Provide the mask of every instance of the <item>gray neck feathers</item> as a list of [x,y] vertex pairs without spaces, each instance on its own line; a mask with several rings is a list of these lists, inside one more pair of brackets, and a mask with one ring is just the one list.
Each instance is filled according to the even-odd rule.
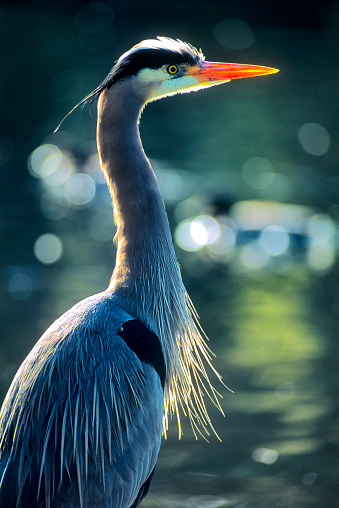
[[212,427],[203,401],[203,391],[208,392],[220,409],[216,392],[210,384],[203,360],[214,370],[210,362],[210,353],[199,331],[194,310],[182,281],[174,251],[166,212],[153,170],[143,150],[138,127],[140,116],[145,100],[136,92],[132,81],[122,80],[101,94],[98,105],[98,126],[97,137],[100,160],[113,199],[114,217],[117,228],[117,253],[116,264],[109,289],[121,299],[127,311],[147,324],[159,337],[165,358],[167,373],[164,429],[166,434],[168,413],[174,412],[178,415],[179,431],[181,435],[179,408],[181,404],[190,417],[193,428],[199,430],[200,425],[208,435],[207,426]]

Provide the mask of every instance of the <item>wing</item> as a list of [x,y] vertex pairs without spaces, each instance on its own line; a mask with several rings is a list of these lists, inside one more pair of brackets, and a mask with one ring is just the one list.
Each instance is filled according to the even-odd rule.
[[77,306],[57,321],[40,340],[20,368],[6,398],[0,417],[0,505],[9,508],[71,508],[82,507],[129,508],[138,504],[147,492],[160,447],[163,411],[163,387],[165,375],[164,360],[158,338],[139,321],[134,319],[107,299],[91,298]]

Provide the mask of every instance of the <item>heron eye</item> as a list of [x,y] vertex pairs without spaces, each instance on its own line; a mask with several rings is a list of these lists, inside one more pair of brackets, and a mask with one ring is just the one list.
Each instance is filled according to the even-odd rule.
[[169,65],[167,68],[167,72],[172,75],[176,74],[179,70],[177,66],[175,65]]

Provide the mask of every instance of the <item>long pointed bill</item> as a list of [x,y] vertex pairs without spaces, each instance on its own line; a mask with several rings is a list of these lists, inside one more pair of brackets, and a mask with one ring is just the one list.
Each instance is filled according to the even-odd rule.
[[192,76],[199,81],[199,86],[211,86],[214,84],[219,84],[235,79],[259,76],[279,72],[279,70],[274,68],[253,65],[229,63],[209,62],[203,62],[200,66],[194,67],[188,70],[187,74]]

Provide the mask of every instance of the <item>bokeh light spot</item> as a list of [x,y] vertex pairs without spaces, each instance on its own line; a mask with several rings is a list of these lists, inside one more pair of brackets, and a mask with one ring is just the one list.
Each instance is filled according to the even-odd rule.
[[314,472],[310,472],[306,474],[305,474],[302,480],[302,483],[307,486],[311,486],[312,485],[316,482],[318,474]]
[[239,19],[227,19],[222,21],[215,27],[214,31],[214,35],[216,39],[221,45],[230,49],[241,50],[249,47],[253,44],[254,40],[254,35],[252,30],[249,25],[245,22]]
[[277,256],[283,254],[288,249],[289,245],[289,235],[287,231],[283,227],[275,225],[271,225],[264,229],[261,233],[259,242],[261,246],[266,252],[272,256]]
[[212,244],[217,241],[220,235],[220,228],[218,222],[213,217],[206,215],[197,216],[192,223],[191,230],[192,236],[198,244],[203,245],[208,245]]
[[248,185],[255,189],[264,189],[268,187],[273,183],[275,176],[273,167],[270,161],[264,158],[258,157],[252,157],[245,162],[242,169],[242,174],[244,179]]
[[35,241],[34,246],[34,252],[35,256],[41,263],[46,264],[52,264],[57,262],[61,258],[63,250],[63,246],[61,241],[59,237],[51,233],[47,233],[42,235]]
[[68,181],[65,183],[64,190],[66,199],[73,205],[81,206],[89,203],[93,198],[95,194],[96,190],[96,186],[93,178],[86,174],[82,173],[78,173],[70,177]]
[[274,464],[278,459],[278,453],[276,450],[265,448],[258,448],[253,452],[252,457],[254,461],[270,465]]
[[190,234],[194,242],[198,245],[202,246],[206,244],[208,240],[208,231],[201,223],[194,221],[190,223]]
[[43,185],[47,188],[53,192],[58,192],[58,190],[53,190],[49,187],[58,187],[63,185],[71,176],[75,170],[75,166],[73,160],[70,158],[63,158],[63,161],[57,170],[50,175],[43,179]]
[[11,295],[17,300],[23,301],[27,299],[31,296],[33,289],[33,284],[31,278],[26,274],[18,272],[18,273],[13,274],[9,280],[8,285],[8,289]]
[[35,149],[30,156],[28,160],[28,167],[31,174],[36,177],[40,178],[44,178],[52,174],[60,167],[62,160],[62,153],[60,149],[56,146],[51,144],[44,144]]
[[177,227],[174,234],[175,240],[177,244],[181,249],[186,251],[193,252],[201,249],[202,245],[196,242],[192,235],[192,221],[182,221]]
[[307,226],[307,230],[310,240],[311,245],[318,244],[331,243],[334,239],[336,231],[336,227],[335,223],[330,216],[326,214],[320,213],[312,216],[309,220]]
[[187,220],[180,223],[177,227],[175,233],[175,238],[176,242],[183,250],[192,251],[196,251],[206,245],[214,244],[220,238],[220,227],[216,219],[210,216],[202,215],[191,220]]
[[320,245],[315,245],[310,248],[307,253],[307,263],[310,269],[317,273],[326,272],[335,264],[336,255],[334,247],[330,244],[318,244]]
[[308,153],[315,156],[320,156],[326,154],[329,149],[330,145],[330,136],[327,130],[322,125],[315,123],[306,123],[299,128],[298,133],[298,138],[301,145],[304,150]]

